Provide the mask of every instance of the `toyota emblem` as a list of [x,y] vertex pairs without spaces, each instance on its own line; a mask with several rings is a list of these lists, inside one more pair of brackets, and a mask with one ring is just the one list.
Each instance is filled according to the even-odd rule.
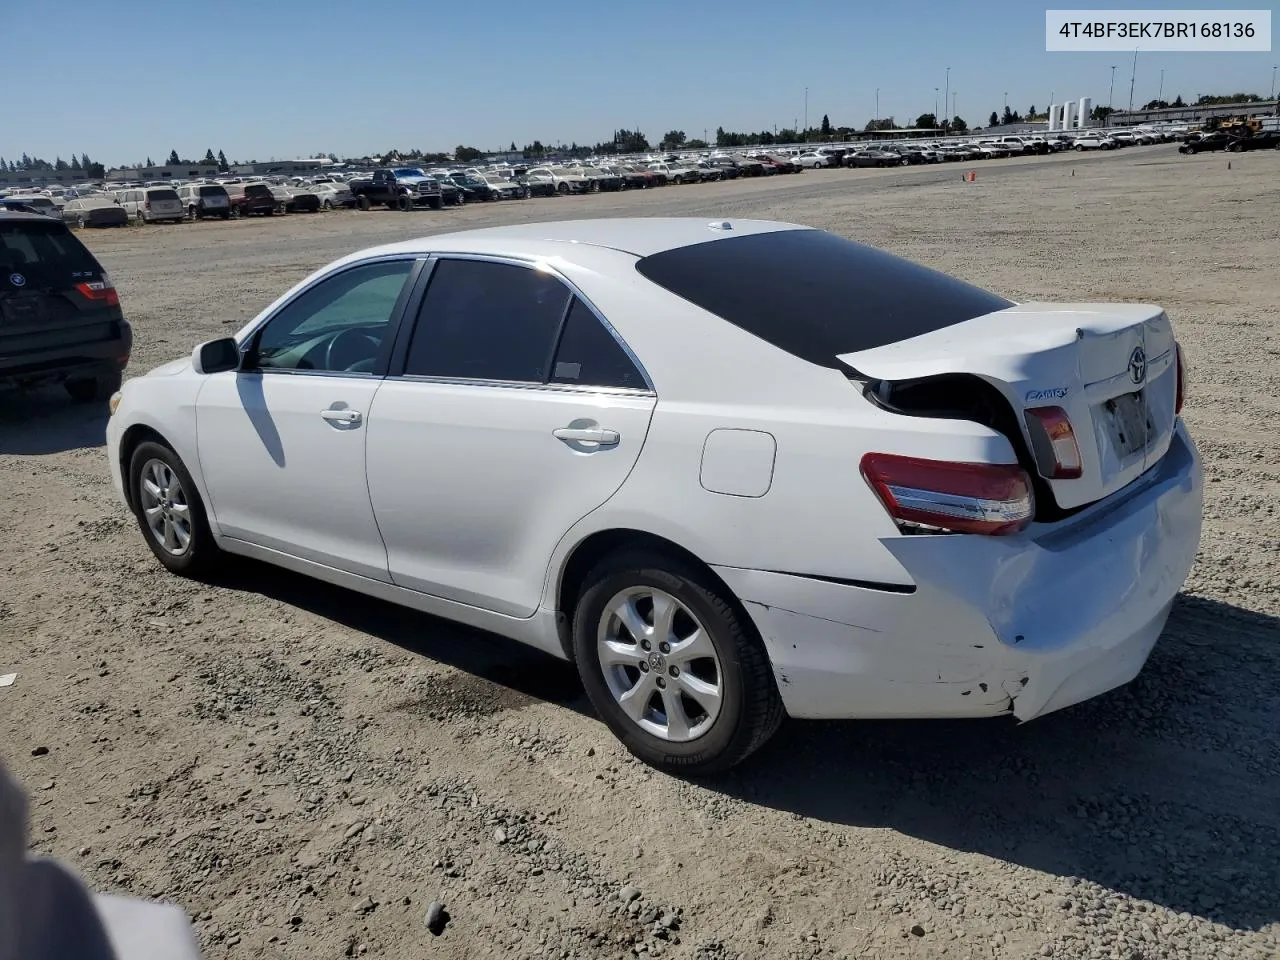
[[1139,385],[1144,382],[1146,375],[1147,360],[1145,352],[1142,346],[1137,346],[1131,353],[1128,364],[1128,370],[1130,378],[1134,384]]
[[27,281],[24,275],[15,272],[9,276],[9,282],[16,287],[21,287],[25,285]]

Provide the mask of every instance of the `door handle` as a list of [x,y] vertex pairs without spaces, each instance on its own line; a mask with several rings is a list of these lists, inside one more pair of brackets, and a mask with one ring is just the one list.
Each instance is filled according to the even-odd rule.
[[619,443],[619,435],[617,431],[603,428],[584,428],[562,427],[554,430],[553,435],[558,439],[566,441],[592,442],[604,445],[610,445]]
[[321,411],[320,415],[326,420],[332,422],[351,424],[359,424],[362,420],[362,415],[359,411],[347,409],[328,409]]

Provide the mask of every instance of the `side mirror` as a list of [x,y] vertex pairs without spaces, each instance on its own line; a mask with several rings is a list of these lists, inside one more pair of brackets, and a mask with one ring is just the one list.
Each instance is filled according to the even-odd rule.
[[193,368],[197,374],[211,374],[239,369],[241,361],[239,345],[235,339],[229,337],[206,342],[196,347],[192,355]]

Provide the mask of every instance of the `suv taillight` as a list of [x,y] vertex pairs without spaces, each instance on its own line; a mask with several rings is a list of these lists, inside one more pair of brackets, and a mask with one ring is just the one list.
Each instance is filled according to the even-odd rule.
[[899,526],[932,528],[962,533],[1005,535],[1016,533],[1028,526],[1034,514],[1034,501],[1030,479],[1019,465],[938,461],[881,453],[868,453],[861,460],[861,472]]
[[1184,404],[1185,394],[1185,370],[1183,358],[1180,345],[1175,340],[1176,379],[1175,416],[1180,414]]
[[1040,473],[1047,479],[1075,479],[1082,475],[1083,463],[1072,425],[1066,413],[1061,407],[1051,406],[1026,409],[1025,416],[1034,456]]
[[120,304],[118,294],[111,282],[105,278],[101,281],[89,282],[83,282],[76,284],[75,289],[87,299],[109,306],[116,306]]

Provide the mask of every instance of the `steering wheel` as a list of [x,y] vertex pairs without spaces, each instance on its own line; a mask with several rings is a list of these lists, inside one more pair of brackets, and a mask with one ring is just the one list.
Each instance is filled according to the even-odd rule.
[[358,330],[348,329],[337,333],[329,342],[325,351],[325,369],[331,371],[349,371],[362,362],[372,362],[376,357],[380,342],[375,338]]

